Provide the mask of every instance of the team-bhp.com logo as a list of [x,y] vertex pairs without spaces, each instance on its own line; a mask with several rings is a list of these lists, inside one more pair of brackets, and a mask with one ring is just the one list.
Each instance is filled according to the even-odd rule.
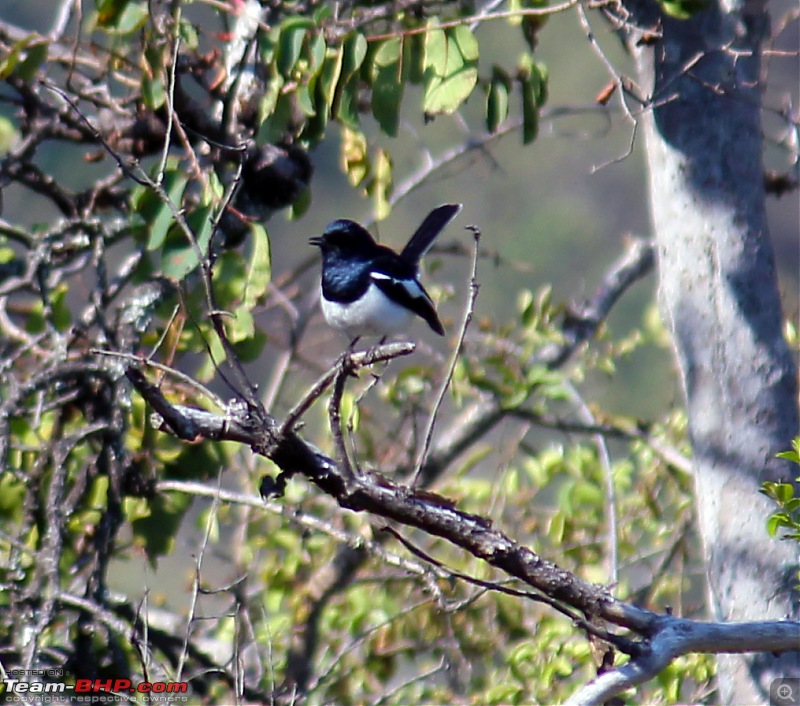
[[139,694],[147,697],[152,701],[186,701],[186,697],[180,696],[188,693],[188,682],[140,682],[135,684],[128,678],[108,679],[76,679],[74,684],[68,684],[63,681],[30,681],[26,679],[6,677],[2,680],[7,703],[12,695],[19,701],[34,702],[53,702],[53,697],[73,695],[97,696],[104,695],[110,700],[120,700],[113,697],[121,697],[129,702],[131,694]]

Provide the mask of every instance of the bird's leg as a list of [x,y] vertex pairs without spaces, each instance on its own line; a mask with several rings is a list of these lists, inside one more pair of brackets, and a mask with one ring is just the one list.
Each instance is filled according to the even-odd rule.
[[[386,335],[382,336],[377,345],[372,348],[372,351],[377,351],[377,349],[384,345],[387,339]],[[375,381],[374,385],[379,382],[381,378],[381,374],[370,372]]]
[[357,336],[352,339],[349,345],[340,357],[337,364],[342,369],[347,369],[347,375],[354,377],[358,377],[353,368],[352,361],[352,355],[355,349],[355,347],[361,337]]

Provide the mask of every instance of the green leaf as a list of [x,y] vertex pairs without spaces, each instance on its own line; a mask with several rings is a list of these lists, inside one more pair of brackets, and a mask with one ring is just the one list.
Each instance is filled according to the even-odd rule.
[[313,74],[317,73],[326,57],[327,46],[323,32],[318,32],[310,38],[307,44],[308,65],[309,71]]
[[[5,473],[0,478],[0,516],[6,519],[10,519],[17,516],[22,513],[25,503],[26,490],[25,485],[18,477],[9,473]],[[21,439],[18,435],[12,438]]]
[[95,0],[95,6],[98,12],[97,19],[97,26],[105,28],[113,28],[116,24],[130,2],[130,0]]
[[238,307],[233,316],[226,318],[225,326],[229,340],[235,344],[246,340],[252,337],[255,332],[255,323],[252,313],[247,310],[243,307]]
[[310,93],[309,86],[303,85],[296,87],[294,95],[295,104],[306,117],[314,116],[315,112],[314,104]]
[[782,506],[789,502],[794,496],[794,489],[792,485],[787,483],[780,483],[776,485],[775,492],[775,498]]
[[539,114],[535,99],[535,92],[529,81],[521,81],[523,119],[523,144],[528,144],[534,141],[538,134]]
[[194,51],[198,48],[199,40],[197,29],[193,23],[181,17],[178,28],[180,37],[184,48],[190,51]]
[[[132,208],[133,214],[142,217],[147,238],[146,247],[148,251],[156,250],[162,247],[173,219],[172,210],[150,189],[144,188],[135,194],[132,200]],[[165,173],[162,185],[173,204],[180,209],[183,193],[186,187],[188,180],[185,174],[176,167],[169,167]]]
[[791,528],[793,525],[789,517],[786,513],[775,513],[767,519],[767,531],[771,537],[776,537],[779,529],[783,527]]
[[[254,327],[249,336],[241,340],[234,342],[234,349],[238,357],[244,362],[251,362],[259,359],[268,340],[267,335],[261,330]],[[236,314],[238,319],[239,313]]]
[[425,70],[426,78],[423,108],[426,115],[449,114],[453,112],[469,97],[477,82],[479,49],[477,41],[467,25],[459,25],[446,31],[434,30],[428,33],[426,43]]
[[368,44],[366,38],[360,32],[353,32],[346,37],[343,44],[342,80],[348,79],[356,73],[361,67],[367,54]]
[[258,48],[262,64],[266,67],[274,68],[275,57],[278,49],[278,45],[280,37],[280,27],[274,26],[267,32],[260,32],[258,35]]
[[237,250],[226,250],[215,259],[213,273],[213,281],[219,307],[230,310],[234,310],[242,304],[245,295],[247,268],[246,257]]
[[154,567],[158,557],[170,553],[174,546],[176,538],[183,516],[191,504],[191,495],[177,493],[164,493],[156,496],[148,501],[149,512],[146,516],[135,519],[131,522],[134,542],[143,548],[150,562]]
[[400,106],[403,94],[402,71],[402,38],[396,37],[384,41],[374,55],[372,67],[372,95],[371,106],[373,114],[383,131],[391,137],[396,137],[398,132]]
[[445,31],[440,28],[437,20],[431,19],[429,22],[429,29],[424,36],[424,56],[423,60],[424,72],[426,76],[437,77],[444,75],[447,66],[448,40]]
[[346,127],[355,130],[360,127],[359,92],[361,83],[359,75],[357,73],[345,82],[340,80],[333,108],[333,115]]
[[53,291],[51,295],[50,300],[52,323],[57,330],[63,332],[67,331],[71,328],[72,322],[72,318],[69,305],[66,299],[68,288],[67,283],[60,283]]
[[665,13],[670,16],[680,20],[687,20],[710,5],[708,0],[674,0],[666,1],[662,0],[660,4]]
[[783,452],[777,454],[777,457],[791,461],[797,464],[800,464],[800,436],[792,441],[792,450],[787,451]]
[[343,58],[343,48],[330,49],[322,65],[321,70],[314,83],[314,115],[307,125],[303,137],[313,142],[320,140],[323,136],[332,108],[336,93],[336,88],[341,74]]
[[284,140],[295,115],[295,100],[294,96],[288,93],[280,93],[277,99],[277,103],[274,112],[268,118],[264,120],[260,126],[257,137],[257,143],[261,145],[269,143],[274,144]]
[[527,144],[533,141],[538,133],[539,111],[547,99],[547,71],[543,65],[534,61],[530,55],[526,53],[520,59],[518,66],[518,78],[521,82],[523,117],[523,144]]
[[127,4],[114,23],[113,29],[116,33],[124,35],[133,33],[139,30],[146,25],[149,17],[149,10],[146,3],[141,2]]
[[784,503],[785,510],[791,513],[794,513],[800,510],[800,498],[794,497]]
[[[175,224],[170,229],[162,249],[161,268],[164,275],[173,279],[180,281],[198,266],[199,262],[197,249],[192,243],[188,242],[185,233]],[[213,207],[209,205],[197,209],[186,216],[186,221],[195,236],[198,249],[204,256],[207,251],[213,227],[211,220],[213,212]]]
[[333,8],[330,3],[321,3],[314,11],[313,18],[315,23],[319,24],[330,18],[333,14]]
[[487,130],[491,133],[496,132],[508,116],[509,99],[509,95],[511,88],[511,80],[508,74],[501,68],[495,65],[493,68],[492,77],[487,95],[486,124]]
[[12,47],[0,60],[0,80],[4,80],[11,76],[20,60],[20,58],[27,47],[36,41],[36,35],[32,34],[16,42]]
[[[412,34],[405,35],[404,48],[404,68],[407,81],[414,85],[423,83],[425,78],[426,40],[427,32],[420,32]],[[433,28],[437,25],[437,20],[433,18],[429,18],[425,26],[429,28]]]
[[312,201],[312,191],[310,187],[305,187],[291,205],[288,214],[288,218],[291,220],[296,220],[303,216],[307,212],[311,205]]
[[273,75],[267,83],[267,87],[261,99],[259,107],[259,124],[261,124],[275,112],[284,84],[284,78],[278,75]]
[[333,101],[331,114],[347,127],[355,129],[359,126],[359,112],[358,99],[361,80],[359,71],[366,57],[368,48],[367,41],[361,33],[353,32],[345,39],[342,46],[343,54],[340,74]]
[[249,241],[251,250],[245,285],[244,304],[248,310],[253,308],[265,295],[271,279],[271,252],[269,236],[266,230],[261,224],[256,223],[251,226],[251,237]]
[[18,138],[19,134],[14,123],[7,117],[0,115],[0,156],[1,156],[7,153]]
[[300,56],[304,39],[308,30],[314,27],[313,19],[295,16],[283,21],[280,26],[280,33],[277,45],[277,51],[276,62],[279,73],[286,78],[290,77],[292,71]]
[[26,82],[31,82],[37,75],[40,71],[42,64],[47,60],[49,47],[49,41],[36,41],[29,44],[26,48],[26,56],[16,65],[13,74]]
[[166,102],[166,94],[163,83],[160,79],[151,77],[145,75],[142,80],[142,95],[145,105],[152,110],[157,110],[164,106]]

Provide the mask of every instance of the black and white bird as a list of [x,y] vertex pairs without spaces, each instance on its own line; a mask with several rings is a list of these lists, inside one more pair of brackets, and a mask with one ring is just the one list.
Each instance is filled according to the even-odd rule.
[[420,261],[439,234],[461,209],[461,204],[445,204],[431,211],[399,254],[385,246],[378,244],[364,227],[352,220],[342,219],[331,222],[320,237],[311,238],[310,243],[320,248],[322,256],[321,305],[327,324],[346,332],[353,339],[364,335],[384,336],[404,330],[409,327],[415,315],[421,317],[439,336],[445,333],[432,300],[420,282],[418,268]]

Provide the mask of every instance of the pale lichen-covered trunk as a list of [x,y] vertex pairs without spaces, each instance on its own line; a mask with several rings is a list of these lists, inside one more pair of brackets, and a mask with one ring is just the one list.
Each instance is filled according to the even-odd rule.
[[[766,534],[765,520],[774,508],[757,490],[764,480],[790,477],[797,472],[774,457],[787,448],[798,431],[797,374],[782,332],[782,316],[766,216],[762,166],[760,44],[769,26],[765,6],[760,2],[712,6],[683,22],[661,14],[656,3],[637,0],[626,3],[637,26],[628,39],[636,57],[642,89],[653,92],[654,109],[643,118],[649,171],[652,219],[658,249],[661,310],[671,331],[684,385],[693,449],[697,509],[707,562],[710,604],[717,620],[759,620],[798,616],[798,605],[790,586],[797,581],[797,543],[775,541]],[[725,704],[755,704],[767,702],[770,682],[778,675],[800,674],[800,652],[784,655],[724,656],[719,659],[720,701]],[[660,29],[664,35],[654,44],[642,42],[639,30]]]

